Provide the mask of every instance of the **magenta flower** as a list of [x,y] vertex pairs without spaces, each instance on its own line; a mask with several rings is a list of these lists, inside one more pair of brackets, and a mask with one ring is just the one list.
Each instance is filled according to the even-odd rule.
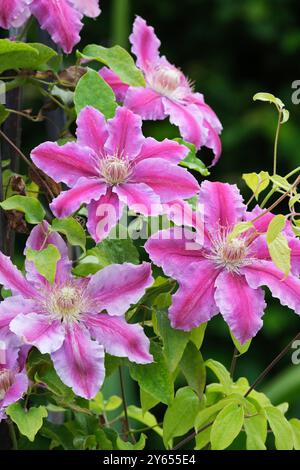
[[229,241],[227,237],[235,224],[244,220],[252,220],[263,211],[258,208],[248,214],[236,185],[232,185],[205,181],[201,187],[199,200],[203,206],[204,228],[204,245],[197,244],[195,236],[191,241],[191,232],[186,229],[176,227],[153,236],[144,246],[155,264],[162,267],[166,274],[176,279],[180,286],[175,295],[169,313],[171,323],[174,328],[189,330],[209,320],[216,314],[220,312],[238,340],[243,343],[254,336],[262,326],[262,317],[266,305],[264,301],[264,291],[259,287],[267,285],[274,297],[279,298],[280,302],[300,314],[300,282],[298,278],[300,271],[300,241],[295,237],[289,223],[284,230],[291,250],[291,272],[287,277],[275,266],[271,260],[264,234],[273,215],[269,214],[263,216],[254,223],[255,228],[240,236]]
[[0,421],[6,418],[5,408],[22,398],[23,394],[27,391],[29,383],[24,367],[24,362],[22,359],[21,351],[19,346],[19,342],[15,335],[1,329],[0,332]]
[[205,102],[202,94],[194,92],[192,84],[184,75],[181,70],[170,64],[164,56],[160,57],[159,53],[160,41],[156,36],[153,27],[147,25],[144,19],[137,16],[133,26],[133,32],[130,38],[132,46],[132,52],[137,56],[137,65],[145,75],[146,87],[130,87],[125,85],[115,73],[105,67],[100,70],[100,75],[105,79],[115,92],[117,99],[124,102],[125,106],[141,116],[145,120],[156,120],[165,119],[168,115],[171,123],[179,127],[182,137],[195,145],[199,150],[203,145],[213,150],[215,156],[213,164],[217,162],[221,153],[221,144],[219,136],[222,130],[222,125],[214,112]]
[[120,265],[110,265],[89,278],[74,278],[71,273],[71,263],[68,258],[67,247],[62,238],[57,234],[48,232],[48,224],[44,222],[34,228],[27,242],[27,246],[37,250],[52,244],[58,248],[62,256],[58,263],[55,282],[53,286],[36,271],[32,262],[26,262],[27,278],[0,252],[0,283],[13,291],[13,296],[3,301],[0,306],[0,328],[7,327],[27,344],[37,347],[41,352],[50,354],[57,372],[64,383],[72,388],[76,394],[89,399],[96,395],[104,380],[104,351],[116,356],[125,357],[132,361],[142,364],[152,362],[152,357],[149,352],[149,341],[140,325],[126,323],[124,314],[130,305],[137,302],[152,283],[151,268],[149,262],[138,266],[127,263]]
[[32,151],[33,162],[56,181],[66,183],[71,189],[60,194],[51,204],[51,208],[56,217],[62,218],[72,214],[84,203],[88,204],[88,230],[96,241],[102,240],[116,224],[121,216],[124,205],[128,205],[130,209],[145,215],[156,215],[163,211],[162,203],[191,197],[198,192],[199,186],[194,177],[186,170],[176,165],[188,152],[187,147],[166,139],[161,142],[143,136],[141,129],[142,122],[140,117],[128,109],[119,107],[114,118],[106,122],[102,114],[92,107],[87,107],[81,111],[77,121],[77,143],[68,143],[62,147],[52,142],[43,143]]
[[101,14],[98,0],[0,0],[0,27],[7,29],[11,27],[21,27],[32,14],[36,17],[42,29],[46,29],[52,37],[53,41],[61,46],[66,53],[70,53],[75,45],[81,40],[79,34],[83,26],[81,20],[84,15],[95,18]]

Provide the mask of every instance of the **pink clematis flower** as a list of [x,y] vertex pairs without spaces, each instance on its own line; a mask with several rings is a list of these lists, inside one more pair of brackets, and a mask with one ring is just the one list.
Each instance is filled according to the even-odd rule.
[[46,142],[34,149],[31,156],[34,163],[56,181],[66,183],[71,189],[60,194],[51,204],[51,208],[56,217],[65,217],[73,213],[84,203],[88,204],[88,230],[96,241],[101,241],[118,222],[125,204],[131,209],[146,215],[156,215],[163,211],[162,203],[191,197],[198,192],[199,186],[194,177],[183,168],[176,165],[188,152],[187,147],[166,139],[161,142],[143,136],[141,129],[142,123],[141,118],[128,109],[119,107],[114,118],[106,122],[102,114],[92,107],[87,107],[81,111],[77,121],[77,143],[68,143],[61,147],[52,142]]
[[178,68],[170,64],[166,58],[159,55],[160,42],[155,33],[153,27],[147,25],[144,19],[137,15],[133,27],[133,32],[129,38],[132,45],[132,52],[137,56],[137,65],[145,75],[146,87],[130,87],[125,85],[115,73],[105,67],[99,72],[115,92],[117,99],[124,102],[125,106],[140,115],[143,119],[156,120],[165,119],[168,115],[171,123],[179,127],[182,137],[195,145],[199,150],[203,145],[213,150],[214,156],[213,165],[217,162],[221,153],[221,144],[219,136],[222,130],[222,125],[214,112],[205,102],[202,94],[194,92],[191,83]]
[[27,246],[37,250],[52,243],[60,250],[61,258],[57,265],[56,279],[53,285],[37,272],[32,262],[26,262],[27,277],[25,278],[6,256],[0,253],[0,283],[12,290],[13,296],[0,303],[0,329],[9,326],[10,330],[27,344],[37,347],[41,352],[50,354],[57,372],[64,383],[72,388],[76,394],[89,399],[96,395],[104,380],[104,351],[116,356],[125,357],[132,361],[142,364],[152,362],[152,357],[149,352],[149,341],[139,324],[127,324],[124,314],[130,305],[137,302],[152,283],[151,268],[149,262],[138,266],[127,263],[120,265],[110,265],[89,278],[76,278],[72,276],[67,247],[60,235],[48,232],[48,224],[44,222],[34,228],[27,242]]
[[285,232],[291,251],[291,272],[287,277],[272,263],[264,234],[273,216],[269,213],[259,218],[254,224],[255,229],[250,229],[244,234],[230,241],[227,237],[234,225],[243,220],[251,220],[263,212],[258,206],[252,213],[247,212],[241,196],[236,186],[222,183],[214,183],[206,181],[201,185],[199,202],[203,205],[204,241],[202,245],[197,243],[197,233],[192,241],[190,230],[177,227],[155,234],[144,246],[155,264],[162,267],[166,274],[176,279],[180,286],[175,295],[169,313],[171,323],[174,328],[189,330],[209,320],[219,311],[241,344],[254,337],[262,326],[262,317],[265,308],[264,293],[260,286],[267,286],[275,298],[279,298],[280,302],[300,314],[300,241],[295,237],[289,224],[286,225]]
[[81,20],[84,15],[95,18],[101,14],[98,0],[0,0],[0,27],[7,29],[11,27],[21,27],[32,14],[36,17],[42,29],[46,29],[52,37],[53,41],[61,46],[66,53],[70,53],[75,45],[81,40],[79,34],[83,26]]
[[6,416],[5,411],[6,407],[18,401],[28,389],[29,382],[25,371],[18,339],[13,334],[3,330],[0,330],[0,422],[7,417]]

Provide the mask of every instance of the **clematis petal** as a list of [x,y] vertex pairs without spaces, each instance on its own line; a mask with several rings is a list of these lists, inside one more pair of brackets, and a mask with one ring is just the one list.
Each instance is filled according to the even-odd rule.
[[145,215],[157,215],[161,213],[162,209],[160,197],[147,185],[143,183],[125,183],[127,184],[122,184],[113,188],[113,190],[118,196],[121,202],[128,206],[132,210],[138,213]]
[[87,326],[92,334],[100,344],[102,344],[107,352],[112,355],[122,357],[126,357],[131,361],[141,364],[146,364],[152,362],[153,358],[149,351],[150,342],[141,326],[137,324],[128,324],[123,317],[116,317],[103,314],[96,315],[87,315],[85,321]]
[[91,339],[88,331],[82,324],[74,323],[67,326],[65,340],[62,347],[51,355],[55,368],[62,381],[68,386],[72,388],[75,394],[88,399],[93,398],[98,392],[103,382],[105,374],[104,365],[104,352],[103,347]]
[[170,117],[170,122],[178,127],[183,138],[187,141],[193,143],[198,150],[206,143],[208,136],[208,128],[204,124],[203,117],[197,106],[193,104],[187,105],[176,102],[164,97],[163,102],[165,111]]
[[86,294],[91,300],[91,304],[96,308],[98,312],[105,310],[111,315],[122,315],[127,311],[131,304],[135,304],[144,294],[146,289],[154,282],[151,273],[151,265],[145,262],[140,265],[135,265],[128,263],[120,264],[122,265],[115,264],[107,266],[92,276],[90,281],[86,289]]
[[207,120],[204,120],[204,124],[207,129],[208,129],[208,133],[207,138],[205,142],[205,146],[213,150],[214,156],[211,166],[213,166],[218,162],[221,155],[222,150],[222,146],[220,138],[217,132],[216,131]]
[[74,7],[81,13],[85,16],[92,18],[95,18],[100,15],[101,11],[99,5],[99,0],[70,0]]
[[163,120],[167,115],[163,103],[163,99],[161,95],[155,91],[150,88],[138,87],[129,87],[125,96],[124,105],[129,109],[140,116],[144,120]]
[[186,199],[193,197],[200,189],[197,181],[186,169],[171,164],[167,161],[160,158],[149,158],[140,162],[135,166],[133,175],[131,181],[134,182],[144,183],[152,189],[157,194],[158,194],[162,202],[168,202],[177,198]]
[[115,72],[104,66],[100,69],[99,73],[100,75],[107,83],[112,89],[114,91],[117,101],[122,103],[124,102],[127,91],[129,89],[129,85],[123,82],[120,78]]
[[136,55],[137,59],[137,66],[145,72],[149,69],[156,64],[159,59],[159,52],[160,42],[155,33],[153,27],[147,25],[146,21],[140,17],[138,15],[134,22],[133,27],[133,31],[129,38],[132,45],[132,52]]
[[9,257],[0,252],[0,283],[8,289],[12,289],[13,293],[17,293],[21,294],[24,298],[34,298],[36,295],[36,291],[32,285],[26,280],[22,274],[15,265],[13,265]]
[[118,222],[122,215],[124,204],[120,202],[118,196],[110,190],[112,189],[110,187],[106,193],[97,201],[92,201],[88,206],[88,215],[87,228],[89,232],[93,238],[97,243],[101,241],[108,236],[111,230]]
[[105,146],[107,153],[113,155],[125,156],[130,159],[132,159],[138,155],[141,149],[142,144],[145,138],[143,136],[141,128],[142,126],[142,121],[140,117],[125,107],[118,107],[114,118],[108,120],[108,128],[109,136]]
[[289,276],[285,277],[283,273],[278,269],[275,266],[271,261],[261,260],[256,260],[241,269],[241,273],[245,275],[246,279],[250,286],[254,289],[261,286],[267,286],[270,290],[273,296],[279,299],[281,304],[290,308],[300,315],[300,280],[296,277],[290,274]]
[[68,0],[34,0],[31,5],[31,11],[40,24],[41,28],[47,30],[51,36],[53,41],[61,46],[65,53],[70,53],[75,45],[80,41],[80,36],[79,34],[83,25],[81,21],[82,15],[79,11],[72,7],[72,6]]
[[242,344],[254,337],[261,328],[263,323],[261,319],[266,307],[264,299],[264,293],[262,289],[252,289],[248,284],[244,276],[239,275],[225,271],[223,271],[218,277],[215,284],[216,288],[215,296],[215,300],[218,307],[225,320],[236,338]]
[[30,13],[28,6],[32,0],[0,0],[0,27],[8,30],[11,26],[18,27],[22,26],[29,17]]
[[73,142],[70,142],[60,147],[57,143],[51,142],[47,142],[40,145],[33,150],[31,154],[31,158],[36,165],[38,167],[57,182],[61,182],[65,183],[69,186],[73,186],[81,176],[86,178],[98,176],[98,174],[95,162],[95,155],[92,149],[87,147],[83,147]]
[[210,244],[208,236],[209,235],[205,229],[203,218],[203,214],[198,210],[194,211],[190,204],[185,201],[181,199],[177,199],[163,204],[163,211],[171,221],[180,226],[192,227],[196,229],[195,238],[198,244],[202,247],[205,241],[207,246]]
[[178,290],[172,299],[172,305],[169,310],[169,317],[173,328],[188,331],[211,319],[218,311],[214,298],[215,290],[215,282],[220,272],[208,259],[203,261],[191,264],[185,271],[185,275],[180,281]]
[[[49,233],[49,225],[47,221],[44,221],[35,227],[28,238],[26,243],[25,256],[28,248],[36,250],[45,249],[49,244],[56,246],[61,254],[61,259],[57,262],[56,277],[56,282],[58,283],[67,280],[70,275],[72,267],[72,264],[68,256],[68,248],[62,237],[56,232]],[[44,277],[39,274],[35,267],[33,262],[26,260],[25,264],[28,281],[38,284],[47,285],[47,282]]]
[[15,375],[14,381],[10,388],[7,391],[3,400],[1,404],[2,407],[6,407],[18,401],[27,391],[29,385],[29,381],[27,376],[25,372],[21,372]]
[[236,185],[232,185],[224,183],[204,181],[201,185],[199,201],[203,206],[204,221],[207,228],[213,235],[218,228],[229,229],[238,222],[241,221],[245,214],[246,210],[246,206],[244,205],[242,197]]
[[202,247],[195,242],[195,234],[189,230],[178,227],[173,227],[173,228],[165,230],[153,235],[146,243],[144,247],[150,258],[155,264],[163,269],[166,275],[178,279],[184,278],[185,272],[189,267],[191,263],[201,262],[204,260]]
[[96,109],[90,106],[88,106],[82,109],[77,119],[77,129],[76,133],[77,137],[77,143],[81,146],[85,146],[93,149],[96,155],[102,155],[104,152],[104,146],[108,136],[107,126],[106,121],[102,113],[101,113]]
[[189,152],[186,146],[178,143],[178,142],[167,139],[165,139],[162,141],[158,141],[148,136],[144,141],[139,155],[137,156],[136,161],[141,161],[146,159],[150,159],[159,158],[174,164],[178,164],[181,160],[185,158]]
[[38,314],[34,313],[30,313],[26,315],[20,314],[10,323],[10,330],[22,339],[26,343],[37,347],[42,354],[51,353],[59,349],[64,341],[65,331],[63,324],[58,320],[52,320],[49,315]]
[[8,327],[10,323],[15,317],[21,313],[26,314],[32,312],[35,304],[33,300],[25,299],[21,296],[15,295],[7,298],[5,300],[1,301],[0,306],[0,330]]
[[98,178],[80,178],[77,182],[72,189],[63,192],[56,198],[53,201],[50,205],[52,211],[56,217],[61,218],[67,217],[79,209],[82,204],[89,204],[93,200],[99,200],[102,195],[106,193],[107,189],[107,185]]

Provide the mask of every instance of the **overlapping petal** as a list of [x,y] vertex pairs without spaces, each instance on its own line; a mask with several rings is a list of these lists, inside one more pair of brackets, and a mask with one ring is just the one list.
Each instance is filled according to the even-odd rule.
[[25,298],[30,298],[35,297],[36,291],[32,285],[25,279],[20,271],[14,266],[9,257],[0,252],[0,283],[8,289],[10,289],[15,293],[21,294]]
[[146,364],[152,362],[153,358],[149,351],[150,342],[140,325],[136,324],[128,324],[124,318],[101,314],[97,315],[89,315],[86,319],[86,323],[92,334],[100,344],[102,344],[107,352],[112,355],[122,357],[126,357],[131,361],[141,364]]
[[88,216],[87,227],[89,232],[96,242],[100,242],[106,237],[108,236],[113,227],[115,227],[122,215],[124,205],[119,199],[117,195],[109,188],[106,193],[97,201],[92,201],[88,206]]
[[81,146],[85,146],[93,149],[96,155],[102,155],[104,152],[104,146],[107,139],[108,135],[107,125],[103,114],[96,109],[91,106],[86,106],[79,114],[77,120],[77,129],[76,133],[77,137],[77,143]]
[[146,289],[154,282],[151,273],[151,266],[148,262],[140,265],[134,265],[129,263],[125,263],[121,265],[111,265],[106,267],[93,275],[87,287],[86,292],[91,301],[91,306],[98,312],[105,310],[112,315],[122,315],[127,311],[131,304],[135,304],[143,295]]
[[122,102],[126,99],[125,98],[127,92],[129,88],[129,85],[123,82],[122,81],[118,75],[113,71],[106,67],[102,67],[99,72],[101,76],[107,83],[112,89],[114,91],[117,101]]
[[124,100],[124,105],[135,113],[141,116],[142,120],[163,120],[167,115],[164,105],[163,97],[155,91],[150,88],[138,87],[129,87]]
[[70,0],[74,7],[85,16],[93,18],[95,18],[100,15],[101,11],[99,5],[99,0]]
[[162,159],[171,163],[177,164],[186,157],[189,151],[185,145],[182,145],[175,141],[167,139],[165,139],[162,141],[157,141],[151,137],[147,137],[144,141],[140,152],[135,161],[139,161],[147,159],[151,159],[155,158]]
[[76,394],[87,399],[93,398],[98,392],[103,382],[105,374],[104,365],[104,352],[103,347],[91,339],[88,331],[82,324],[74,323],[67,326],[65,340],[62,347],[51,355],[55,368],[62,381],[67,385],[73,389]]
[[129,39],[132,45],[132,52],[136,55],[137,59],[137,66],[145,72],[159,60],[159,52],[160,42],[156,35],[152,26],[148,26],[145,20],[138,16],[137,16],[134,22],[133,31]]
[[144,139],[141,128],[142,126],[142,121],[140,117],[125,107],[118,107],[114,118],[108,120],[108,128],[109,136],[105,146],[107,153],[113,155],[125,156],[132,159],[139,154]]
[[6,393],[4,398],[2,402],[1,403],[1,407],[6,407],[22,398],[22,397],[26,392],[28,388],[29,384],[29,381],[25,371],[16,374],[15,378],[13,383]]
[[141,183],[127,183],[114,187],[113,190],[118,196],[122,203],[128,206],[132,210],[136,212],[147,216],[160,214],[162,211],[161,200],[158,194],[155,193],[147,184]]
[[0,0],[0,27],[8,30],[11,26],[18,27],[24,24],[24,23],[30,15],[30,11],[28,7],[32,0]]

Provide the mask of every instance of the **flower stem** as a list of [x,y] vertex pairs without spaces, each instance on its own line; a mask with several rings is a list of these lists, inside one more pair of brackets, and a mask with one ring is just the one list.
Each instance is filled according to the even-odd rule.
[[253,383],[248,390],[244,396],[246,398],[251,392],[267,375],[273,368],[289,351],[291,347],[294,342],[295,341],[300,338],[300,331],[288,344],[274,359],[258,377]]
[[11,439],[12,445],[12,449],[14,450],[18,450],[18,444],[15,429],[13,422],[10,420],[8,420],[8,422],[9,434]]
[[129,419],[128,414],[127,407],[127,403],[125,391],[124,378],[123,370],[122,366],[119,366],[119,374],[121,390],[123,404],[125,420],[126,432],[126,434],[131,436],[133,442],[136,443],[135,438],[130,429]]
[[233,379],[234,374],[237,362],[237,357],[238,359],[239,352],[235,346],[234,349],[231,363],[230,372],[231,378]]
[[273,175],[276,175],[277,167],[277,163],[278,147],[278,143],[280,130],[282,117],[282,112],[283,111],[279,110],[278,120],[277,125],[275,137],[274,146],[273,165]]

